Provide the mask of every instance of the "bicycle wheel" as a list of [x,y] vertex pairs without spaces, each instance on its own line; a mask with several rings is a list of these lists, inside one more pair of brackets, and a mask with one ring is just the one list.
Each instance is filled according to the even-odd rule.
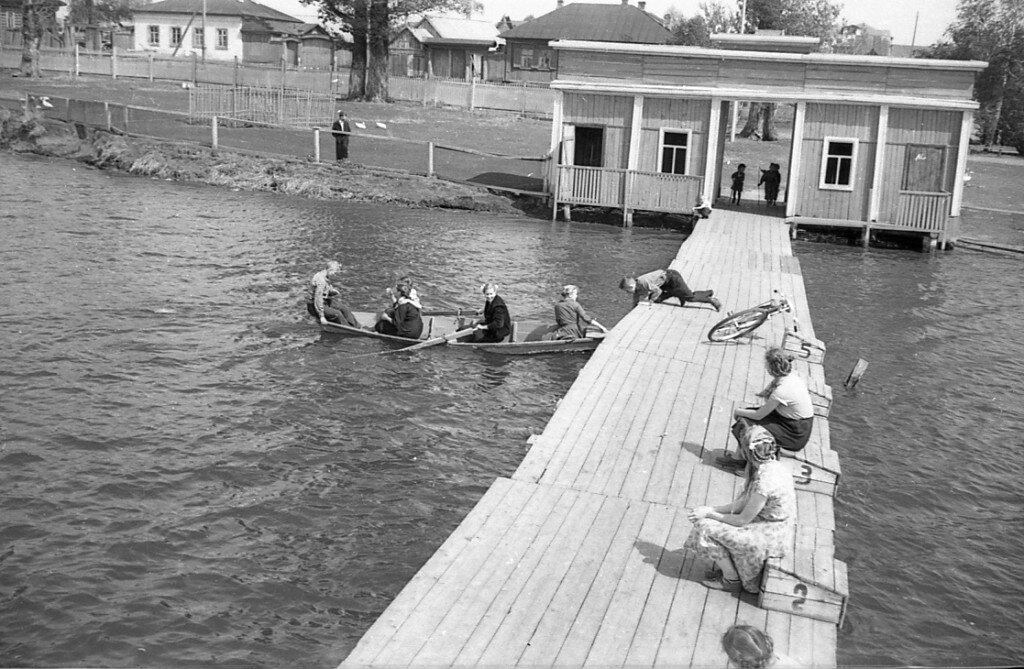
[[751,308],[732,315],[714,325],[708,332],[708,338],[712,341],[726,341],[733,340],[751,332],[763,324],[768,319],[768,313],[761,308]]

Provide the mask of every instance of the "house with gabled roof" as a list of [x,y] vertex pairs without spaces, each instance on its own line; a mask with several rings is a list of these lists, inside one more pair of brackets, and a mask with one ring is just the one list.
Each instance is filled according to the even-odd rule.
[[424,17],[417,23],[404,26],[390,43],[391,73],[397,76],[426,76],[434,78],[449,78],[467,81],[487,79],[487,57],[496,48],[498,37],[498,28],[488,21],[445,17]]
[[573,40],[595,42],[615,42],[635,44],[668,44],[673,35],[659,18],[645,10],[646,2],[641,1],[635,6],[624,0],[617,4],[575,3],[565,4],[558,0],[556,10],[525,22],[498,35],[506,42],[506,81],[546,83],[554,79],[558,68],[557,53],[548,43],[555,40]]
[[321,28],[251,0],[161,0],[134,10],[134,49],[164,55],[191,56],[195,54],[209,60],[239,60],[252,63],[280,63],[283,57],[289,65],[306,65],[303,52],[308,43],[311,61],[322,62],[324,46],[332,38]]

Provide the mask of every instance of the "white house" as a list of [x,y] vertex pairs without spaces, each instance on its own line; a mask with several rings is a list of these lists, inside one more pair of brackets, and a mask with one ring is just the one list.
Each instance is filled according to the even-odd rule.
[[256,22],[265,26],[273,25],[282,28],[298,28],[303,21],[251,0],[162,0],[134,10],[134,49],[165,55],[189,56],[193,53],[214,60],[232,60],[237,56],[240,60],[261,61],[266,59],[271,31],[253,31],[246,28]]

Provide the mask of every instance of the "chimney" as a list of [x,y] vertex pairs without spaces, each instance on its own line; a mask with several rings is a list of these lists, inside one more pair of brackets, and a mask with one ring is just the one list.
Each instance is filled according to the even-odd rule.
[[557,0],[557,8],[562,8],[564,5],[564,0]]
[[629,1],[627,0],[622,0],[622,5],[628,5],[629,3]]
[[645,11],[646,4],[646,0],[640,0],[638,3],[638,8],[643,11]]

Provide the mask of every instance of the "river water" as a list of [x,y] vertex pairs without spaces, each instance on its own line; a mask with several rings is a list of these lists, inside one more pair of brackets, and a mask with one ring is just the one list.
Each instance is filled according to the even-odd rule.
[[[428,306],[478,305],[480,282],[495,278],[516,316],[546,317],[556,288],[569,280],[582,286],[581,301],[607,325],[624,316],[630,303],[615,287],[617,275],[668,263],[682,239],[679,233],[296,199],[114,175],[67,162],[0,154],[0,391],[0,666],[335,666],[498,475],[511,474],[586,360],[585,355],[508,359],[471,352],[427,351],[418,356],[356,356],[382,350],[382,344],[321,334],[303,314],[301,285],[325,258],[345,261],[344,283],[354,304],[373,307],[397,275],[412,274]],[[1024,343],[1022,262],[1017,258],[960,251],[935,255],[797,243],[818,335],[828,344],[827,373],[835,394],[832,428],[844,475],[836,507],[838,556],[849,564],[852,601],[838,652],[842,665],[1015,665],[1024,655],[1017,619],[1024,609],[1024,589],[1015,564],[1022,546]],[[858,357],[870,361],[868,373],[853,392],[841,383]]]

